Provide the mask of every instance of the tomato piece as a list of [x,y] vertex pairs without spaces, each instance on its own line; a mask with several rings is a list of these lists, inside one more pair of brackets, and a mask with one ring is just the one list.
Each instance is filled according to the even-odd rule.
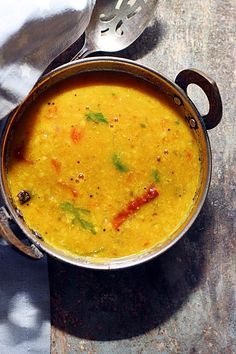
[[82,132],[79,131],[76,127],[72,127],[71,130],[70,135],[72,140],[75,144],[79,142],[82,137]]
[[59,174],[61,170],[61,164],[58,160],[53,158],[52,160],[51,158],[51,163],[55,170],[57,174]]

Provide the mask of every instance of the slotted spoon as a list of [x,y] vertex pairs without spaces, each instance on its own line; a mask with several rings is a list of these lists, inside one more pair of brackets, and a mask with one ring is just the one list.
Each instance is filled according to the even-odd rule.
[[85,33],[85,41],[83,46],[79,52],[71,59],[74,60],[85,57],[92,53],[99,51],[110,52],[114,52],[119,51],[127,47],[135,41],[141,34],[147,26],[151,18],[154,14],[157,4],[157,0],[97,0],[92,15],[90,22]]

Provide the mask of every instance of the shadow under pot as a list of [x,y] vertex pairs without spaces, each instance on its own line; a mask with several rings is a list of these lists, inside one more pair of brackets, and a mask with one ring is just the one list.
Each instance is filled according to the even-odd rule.
[[[46,253],[68,263],[88,268],[101,269],[124,268],[144,262],[163,253],[177,242],[188,230],[201,210],[209,188],[211,172],[211,153],[207,130],[213,128],[220,122],[222,115],[222,103],[216,83],[196,69],[184,70],[178,74],[174,83],[154,70],[129,60],[111,57],[96,57],[66,64],[54,70],[42,78],[24,101],[6,122],[1,141],[1,192],[5,203],[0,210],[2,236],[22,252],[35,259],[40,259]],[[209,113],[202,117],[186,93],[188,85],[193,83],[202,88],[209,100]],[[11,229],[11,222],[16,223],[27,237],[31,245],[23,243]]]

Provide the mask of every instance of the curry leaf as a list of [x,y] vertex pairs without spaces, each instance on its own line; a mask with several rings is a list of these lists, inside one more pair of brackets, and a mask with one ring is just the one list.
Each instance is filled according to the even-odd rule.
[[70,212],[77,215],[78,213],[89,214],[90,212],[91,211],[87,209],[74,207],[70,202],[66,202],[61,204],[61,208],[65,211]]
[[160,174],[158,170],[156,169],[152,171],[152,175],[156,183],[157,181],[157,183],[160,182]]
[[70,212],[74,214],[74,212],[76,208],[74,208],[74,207],[71,203],[67,202],[61,204],[61,209],[65,211]]
[[123,163],[118,155],[114,153],[112,156],[112,160],[113,164],[116,168],[118,170],[123,173],[125,173],[129,171],[129,168],[124,164]]
[[94,234],[96,234],[96,231],[94,226],[92,223],[81,218],[81,214],[90,214],[90,211],[87,209],[74,207],[74,205],[69,202],[66,202],[61,204],[61,209],[64,211],[72,214],[74,218],[73,217],[72,224],[79,223],[81,227],[89,231]]
[[108,124],[108,121],[106,117],[100,112],[95,113],[93,112],[88,112],[90,113],[86,113],[86,118],[88,121],[92,121],[96,123],[101,123]]
[[85,220],[80,218],[79,221],[80,224],[82,228],[86,229],[87,230],[94,234],[96,234],[96,232],[95,228],[93,224]]
[[79,211],[77,212],[80,212],[84,214],[90,214],[91,213],[90,210],[82,208],[75,208]]

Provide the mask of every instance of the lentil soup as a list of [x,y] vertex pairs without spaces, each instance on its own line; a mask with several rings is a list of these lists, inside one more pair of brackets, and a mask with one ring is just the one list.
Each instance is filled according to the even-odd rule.
[[12,134],[8,150],[7,169],[7,179],[13,202],[21,212],[26,223],[30,229],[35,230],[46,243],[75,256],[87,256],[113,258],[140,253],[167,240],[186,219],[192,208],[199,187],[201,170],[199,146],[193,132],[174,105],[160,90],[141,80],[125,74],[105,73],[86,73],[63,81],[40,94],[27,110],[16,125]]

